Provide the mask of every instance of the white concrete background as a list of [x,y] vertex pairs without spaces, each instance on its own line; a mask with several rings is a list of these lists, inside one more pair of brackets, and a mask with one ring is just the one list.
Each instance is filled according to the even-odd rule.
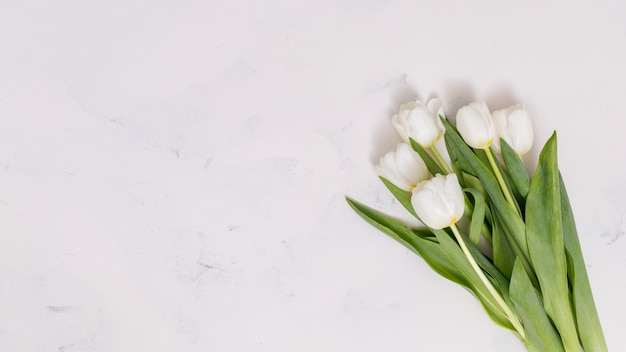
[[493,324],[468,292],[436,276],[421,260],[358,218],[344,202],[344,193],[394,215],[405,216],[373,174],[372,164],[399,140],[388,121],[399,104],[416,98],[441,97],[450,116],[469,100],[484,99],[494,109],[524,102],[534,116],[537,143],[528,159],[534,163],[538,150],[554,129],[558,130],[561,167],[570,192],[600,316],[611,351],[626,350],[623,327],[626,267],[626,168],[622,157],[626,154],[624,103],[626,99],[626,4],[622,1],[555,1],[551,2],[350,0],[292,1],[2,1],[0,7],[0,351],[41,351],[525,351],[515,336]]

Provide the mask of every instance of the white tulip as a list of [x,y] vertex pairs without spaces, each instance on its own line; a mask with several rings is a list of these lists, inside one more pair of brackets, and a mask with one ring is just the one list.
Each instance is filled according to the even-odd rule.
[[501,153],[500,138],[504,139],[519,156],[523,155],[531,149],[533,141],[533,130],[531,120],[527,110],[521,105],[514,105],[507,108],[492,112],[496,128],[497,138],[493,145],[497,153]]
[[433,229],[440,229],[448,227],[454,224],[463,216],[464,208],[464,195],[457,178],[456,174],[449,174],[445,176],[438,174],[429,180],[420,183],[413,189],[411,200],[412,205],[416,213],[424,224]]
[[424,148],[429,148],[437,141],[441,138],[445,130],[438,116],[444,114],[440,100],[436,98],[429,100],[426,105],[420,101],[411,102],[401,105],[397,114],[392,117],[392,124],[405,142],[409,143],[409,137],[413,139]]
[[406,191],[410,191],[419,183],[428,178],[430,174],[425,164],[419,155],[406,143],[400,143],[394,151],[390,151],[380,159],[379,164],[375,168],[378,175],[383,177],[396,186]]
[[482,149],[488,149],[496,136],[495,124],[487,106],[485,102],[473,102],[467,106],[463,107],[457,112],[456,119],[456,125],[459,132],[467,144],[473,148]]

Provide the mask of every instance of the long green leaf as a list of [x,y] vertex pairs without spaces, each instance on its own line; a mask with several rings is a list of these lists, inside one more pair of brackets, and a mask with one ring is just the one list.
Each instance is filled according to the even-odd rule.
[[511,277],[516,257],[515,251],[512,247],[501,225],[498,217],[496,217],[492,230],[493,256],[493,260],[494,264],[509,280]]
[[[486,203],[487,203],[488,196],[482,184],[478,178],[470,174],[463,172],[463,178],[465,182],[465,188],[472,188],[479,191]],[[482,233],[486,240],[492,245],[491,231],[487,226],[487,224],[493,224],[493,220],[492,213],[488,204],[485,208],[485,217],[487,221],[482,227]]]
[[520,260],[516,260],[513,268],[509,291],[511,300],[512,300],[523,323],[526,336],[526,345],[529,352],[554,352],[565,351],[560,339],[544,309],[540,296],[528,277]]
[[[465,278],[467,278],[474,294],[483,306],[489,316],[495,323],[508,329],[515,331],[512,325],[484,284],[467,259],[458,244],[443,230],[433,230],[440,244],[445,251],[451,263],[454,263]],[[470,244],[466,240],[466,244]]]
[[396,199],[410,212],[413,216],[418,217],[414,210],[411,201],[411,192],[406,191],[398,187],[383,177],[381,175],[380,178],[383,183]]
[[477,247],[472,244],[464,237],[462,237],[469,251],[472,256],[476,261],[480,268],[485,272],[487,277],[496,289],[501,293],[502,297],[512,309],[512,306],[510,301],[508,292],[509,284],[509,280],[494,265],[483,253],[479,251]]
[[464,191],[472,194],[474,198],[474,208],[471,220],[470,235],[470,239],[473,244],[477,245],[481,236],[481,232],[484,221],[486,204],[483,196],[478,190],[470,188],[465,188]]
[[414,151],[418,153],[426,165],[429,171],[432,175],[441,174],[445,174],[441,168],[433,158],[427,153],[425,149],[414,140],[410,137],[410,143]]
[[568,266],[568,276],[572,291],[577,325],[580,338],[585,351],[604,352],[608,351],[593,297],[577,232],[573,214],[563,180],[559,177],[561,201],[561,213],[563,226],[564,242]]
[[348,203],[356,213],[369,223],[389,236],[413,251],[424,259],[429,266],[436,272],[442,276],[454,282],[464,286],[469,287],[469,283],[457,268],[457,267],[448,260],[448,255],[443,252],[440,245],[436,242],[419,236],[410,230],[403,224],[396,220],[384,214],[350,198],[346,197]]
[[502,156],[507,169],[512,181],[521,197],[525,199],[527,196],[530,183],[530,177],[522,161],[515,151],[510,147],[504,139],[501,139],[501,144]]
[[472,188],[480,192],[483,197],[483,198],[487,198],[488,196],[482,184],[478,178],[466,172],[463,172],[463,179],[465,180],[466,188]]
[[561,201],[557,160],[556,132],[547,142],[540,154],[538,165],[530,185],[526,205],[526,234],[530,257],[539,281],[546,311],[553,321],[561,336],[566,351],[580,351],[577,331],[572,310],[570,305],[562,222],[561,217]]

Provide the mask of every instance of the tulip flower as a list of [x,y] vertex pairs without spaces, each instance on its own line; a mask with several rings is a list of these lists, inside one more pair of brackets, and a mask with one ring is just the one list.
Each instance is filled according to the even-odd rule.
[[444,115],[440,99],[433,98],[425,104],[420,101],[411,102],[401,105],[399,111],[392,118],[392,124],[405,142],[409,143],[409,138],[413,139],[425,149],[431,148],[435,142],[441,138],[445,131],[443,125],[439,119],[439,115]]
[[428,178],[430,174],[424,162],[418,154],[414,152],[408,144],[404,143],[399,143],[395,150],[389,152],[380,159],[379,164],[375,168],[379,176],[383,177],[399,188],[409,192],[419,183]]
[[454,224],[463,216],[464,208],[464,195],[455,173],[444,176],[439,174],[429,180],[424,181],[418,184],[413,190],[411,200],[412,205],[416,213],[424,224],[433,229],[440,229],[448,227]]
[[472,147],[478,149],[488,149],[496,136],[495,124],[493,119],[485,102],[473,102],[467,106],[463,107],[457,112],[456,119],[457,129],[467,144]]
[[496,152],[500,153],[501,149],[500,144],[500,138],[504,139],[520,157],[530,150],[533,142],[533,132],[531,120],[527,110],[521,105],[514,105],[507,108],[492,112],[496,128],[496,132],[498,137],[492,145]]

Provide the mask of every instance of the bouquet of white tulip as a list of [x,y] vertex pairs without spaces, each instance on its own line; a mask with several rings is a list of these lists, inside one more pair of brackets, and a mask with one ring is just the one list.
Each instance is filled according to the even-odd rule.
[[[353,209],[368,222],[420,255],[432,269],[444,277],[467,288],[481,303],[489,316],[498,324],[513,331],[524,343],[529,351],[601,352],[607,349],[592,295],[569,201],[558,167],[556,133],[547,141],[541,152],[535,174],[530,178],[521,156],[529,150],[533,141],[532,126],[527,110],[520,104],[491,113],[484,102],[476,102],[461,108],[456,115],[456,128],[446,119],[438,99],[432,99],[426,104],[418,101],[402,105],[391,121],[405,142],[399,144],[395,150],[382,157],[376,169],[382,181],[402,205],[426,227],[412,228],[355,200],[346,198]],[[470,219],[468,228],[462,229],[455,223],[465,215]],[[434,144],[444,137],[445,149],[438,150]]]

